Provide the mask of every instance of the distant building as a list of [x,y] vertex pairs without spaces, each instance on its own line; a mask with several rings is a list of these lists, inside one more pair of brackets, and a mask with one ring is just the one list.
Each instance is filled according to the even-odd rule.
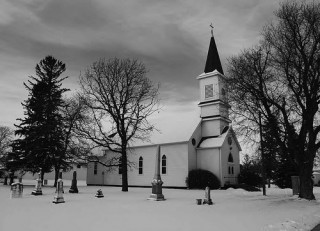
[[[63,175],[62,175],[64,180],[72,180],[73,178],[73,171],[77,171],[77,180],[82,181],[86,181],[87,175],[87,163],[85,162],[76,162],[78,163],[73,163],[69,169],[65,171],[62,171]],[[26,172],[22,177],[22,179],[27,180],[34,180],[38,178],[38,174],[33,174],[30,172]],[[44,176],[44,180],[54,180],[55,178],[55,171],[51,171],[53,172],[45,173]],[[15,174],[18,178],[20,174],[18,172]]]
[[[231,126],[230,127],[228,96],[226,82],[214,38],[212,35],[209,47],[204,73],[200,74],[197,78],[199,82],[200,98],[199,106],[201,110],[200,121],[188,140],[181,142],[166,143],[160,144],[161,152],[161,177],[164,183],[163,187],[187,187],[185,182],[189,171],[195,169],[203,169],[208,170],[215,174],[220,180],[222,185],[236,183],[238,174],[240,173],[240,162],[239,153],[241,149],[236,136]],[[155,166],[155,157],[157,145],[149,145],[132,147],[127,152],[131,152],[128,156],[129,161],[134,162],[136,166],[128,170],[128,180],[129,186],[150,186],[154,174]],[[121,185],[121,169],[111,172],[105,167],[97,162],[89,162],[87,173],[87,185]],[[101,161],[105,161],[117,154],[105,149],[103,156],[99,157]]]

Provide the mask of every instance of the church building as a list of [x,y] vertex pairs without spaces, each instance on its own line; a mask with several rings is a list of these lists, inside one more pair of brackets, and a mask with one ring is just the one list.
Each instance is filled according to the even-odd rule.
[[[211,171],[220,179],[221,185],[237,183],[237,177],[240,172],[240,160],[239,153],[241,149],[235,134],[231,126],[231,122],[229,118],[229,113],[228,94],[226,90],[226,78],[224,74],[213,35],[210,42],[204,73],[200,74],[197,78],[199,83],[200,101],[198,105],[200,108],[200,120],[198,124],[188,140],[181,142],[177,142],[130,147],[128,151],[128,161],[134,163],[135,167],[128,167],[128,182],[129,186],[150,186],[154,175],[156,154],[157,147],[159,144],[161,152],[160,156],[161,160],[160,164],[161,176],[164,183],[162,187],[177,187],[186,188],[186,179],[188,172],[194,169],[202,169]],[[108,169],[102,165],[96,162],[89,162],[87,172],[87,185],[121,185],[121,169],[114,171],[107,171]],[[99,157],[103,161],[116,155],[109,150],[105,150],[103,156]]]

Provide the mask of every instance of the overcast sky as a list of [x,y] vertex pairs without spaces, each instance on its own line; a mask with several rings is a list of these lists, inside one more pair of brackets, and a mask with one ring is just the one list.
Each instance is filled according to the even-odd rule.
[[28,94],[22,83],[28,81],[28,76],[35,75],[34,69],[36,64],[47,55],[51,55],[67,64],[67,70],[64,76],[70,76],[64,82],[64,86],[74,91],[78,89],[78,77],[89,65],[100,58],[126,57],[140,59],[146,66],[149,71],[148,76],[153,82],[161,84],[162,111],[151,119],[160,130],[162,134],[154,134],[152,141],[156,142],[183,141],[189,137],[199,121],[199,110],[197,106],[199,98],[198,84],[196,77],[204,71],[205,61],[211,35],[209,26],[212,22],[214,26],[214,35],[224,70],[226,70],[227,58],[238,53],[243,49],[258,43],[261,29],[269,21],[273,18],[273,13],[279,6],[280,0],[125,0],[0,0],[0,9],[0,125],[12,127],[17,118],[23,118],[23,109],[20,103],[28,98]]

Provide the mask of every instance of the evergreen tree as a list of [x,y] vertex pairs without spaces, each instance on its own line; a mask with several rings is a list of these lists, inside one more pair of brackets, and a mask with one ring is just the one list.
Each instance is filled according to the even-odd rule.
[[68,77],[61,78],[60,76],[66,69],[65,64],[51,56],[47,56],[36,65],[36,77],[31,76],[28,84],[24,83],[24,85],[29,92],[29,98],[22,103],[25,110],[25,119],[19,119],[20,125],[15,125],[17,129],[14,134],[19,135],[19,139],[15,140],[13,144],[13,152],[9,155],[8,163],[9,167],[17,169],[18,168],[35,173],[36,172],[42,170],[42,175],[46,172],[50,172],[53,168],[58,169],[67,164],[64,148],[64,128],[63,119],[61,115],[61,108],[63,105],[62,94],[69,90],[61,87],[62,81]]

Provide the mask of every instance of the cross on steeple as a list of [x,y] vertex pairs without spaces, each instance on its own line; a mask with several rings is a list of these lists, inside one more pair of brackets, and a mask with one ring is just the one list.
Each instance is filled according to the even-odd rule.
[[212,37],[213,37],[213,28],[214,28],[212,24],[213,23],[210,24]]

